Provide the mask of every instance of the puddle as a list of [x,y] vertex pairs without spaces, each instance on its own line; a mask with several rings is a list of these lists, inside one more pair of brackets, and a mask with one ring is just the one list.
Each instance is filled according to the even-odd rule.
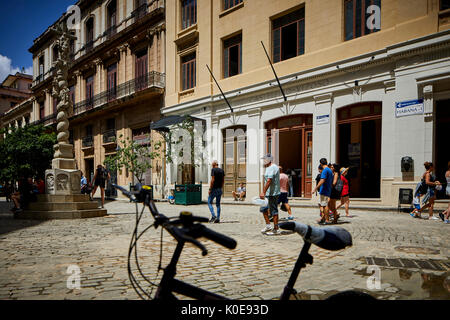
[[[365,292],[378,299],[385,300],[450,300],[450,272],[439,275],[421,272],[415,272],[404,269],[391,269],[381,268],[381,290],[365,290],[355,289],[358,291]],[[291,298],[302,300],[325,300],[339,291],[326,291],[318,290],[308,290],[304,292],[300,292]],[[355,274],[363,276],[366,279],[373,274],[367,273],[365,269],[361,271],[356,271]]]
[[[450,272],[443,273],[440,275],[404,269],[394,269],[380,268],[381,272],[381,285],[382,289],[369,291],[370,294],[382,299],[387,299],[391,298],[409,300],[420,300],[424,299],[439,300],[450,300]],[[355,274],[361,275],[367,278],[373,274],[371,273],[367,273],[365,270],[355,272]]]

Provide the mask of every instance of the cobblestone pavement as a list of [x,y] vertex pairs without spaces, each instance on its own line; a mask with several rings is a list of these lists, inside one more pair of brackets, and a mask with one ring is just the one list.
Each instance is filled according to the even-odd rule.
[[[14,220],[8,210],[12,205],[3,201],[0,205],[0,299],[139,299],[132,288],[127,273],[127,258],[128,248],[135,222],[134,205],[123,201],[110,202],[105,205],[109,215],[105,217],[79,220],[60,220],[44,221]],[[368,292],[381,299],[450,299],[450,245],[449,240],[450,226],[438,221],[414,219],[405,213],[352,211],[352,217],[343,217],[340,226],[350,231],[353,237],[353,247],[337,252],[329,252],[313,246],[310,252],[314,257],[314,264],[302,271],[296,284],[297,298],[310,299],[322,299],[337,291],[356,289]],[[203,258],[199,249],[188,245],[183,252],[178,267],[178,278],[211,291],[235,299],[275,299],[279,297],[304,242],[297,234],[284,234],[277,236],[262,235],[260,231],[264,226],[263,219],[257,207],[245,205],[222,205],[222,223],[207,226],[238,240],[238,247],[234,250],[228,250],[208,240],[203,241],[210,253]],[[147,277],[155,280],[158,264],[160,231],[151,228],[139,243],[140,264]],[[159,210],[169,216],[175,216],[182,210],[188,210],[199,216],[210,217],[207,205],[187,206],[178,206],[165,203],[157,203]],[[390,265],[381,265],[381,287],[368,291],[368,280],[372,273],[367,271],[369,262],[365,257],[380,258],[369,261],[390,261]],[[314,225],[318,215],[317,209],[307,208],[294,208],[293,213],[297,221]],[[67,281],[70,275],[67,268],[76,264],[81,270],[81,289],[67,289]],[[166,232],[163,239],[163,262],[167,263],[176,244]],[[141,230],[153,222],[148,212],[141,222]],[[423,260],[431,260],[439,264],[440,268],[423,266]],[[407,262],[420,260],[423,267],[408,266]],[[395,258],[410,259],[399,266],[395,264]],[[281,217],[287,217],[282,211]]]

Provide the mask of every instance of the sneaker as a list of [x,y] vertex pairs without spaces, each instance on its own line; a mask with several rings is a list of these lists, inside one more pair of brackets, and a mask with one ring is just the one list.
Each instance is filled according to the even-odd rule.
[[266,233],[266,235],[280,235],[281,233],[282,232],[278,229],[273,229],[273,230]]
[[449,224],[450,224],[450,220],[446,219],[444,222],[444,223]]
[[18,214],[24,211],[23,210],[23,209],[18,209],[13,213]]
[[430,217],[431,220],[439,220],[439,218],[434,216]]
[[293,220],[294,218],[292,216],[288,216],[287,220],[288,219],[289,220]]
[[445,218],[443,213],[439,213],[439,217],[440,217],[442,221],[445,221]]
[[216,217],[212,217],[209,221],[209,223],[214,223],[216,219]]
[[267,225],[264,229],[261,230],[261,234],[262,232],[263,234],[272,230],[274,228],[270,225],[271,226]]
[[214,223],[220,223],[220,219],[215,219]]

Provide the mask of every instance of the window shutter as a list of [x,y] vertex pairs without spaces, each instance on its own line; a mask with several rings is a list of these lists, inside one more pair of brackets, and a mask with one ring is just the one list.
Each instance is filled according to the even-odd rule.
[[305,20],[303,19],[298,22],[298,50],[297,55],[300,55],[304,54],[305,48]]
[[228,52],[229,54],[229,50],[228,48],[224,48],[224,78],[230,77],[229,76],[229,57]]
[[273,31],[273,62],[275,63],[280,61],[280,41],[281,29],[279,28],[274,30]]

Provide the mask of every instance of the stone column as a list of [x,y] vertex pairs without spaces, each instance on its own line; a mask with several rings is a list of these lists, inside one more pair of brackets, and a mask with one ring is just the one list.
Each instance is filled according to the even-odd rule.
[[98,58],[93,61],[94,62],[96,71],[94,83],[94,96],[104,91],[103,88],[103,75],[102,60]]
[[424,132],[425,136],[424,143],[424,157],[426,161],[432,161],[433,157],[433,147],[434,145],[433,140],[434,114],[433,85],[427,85],[423,87],[424,107]]

